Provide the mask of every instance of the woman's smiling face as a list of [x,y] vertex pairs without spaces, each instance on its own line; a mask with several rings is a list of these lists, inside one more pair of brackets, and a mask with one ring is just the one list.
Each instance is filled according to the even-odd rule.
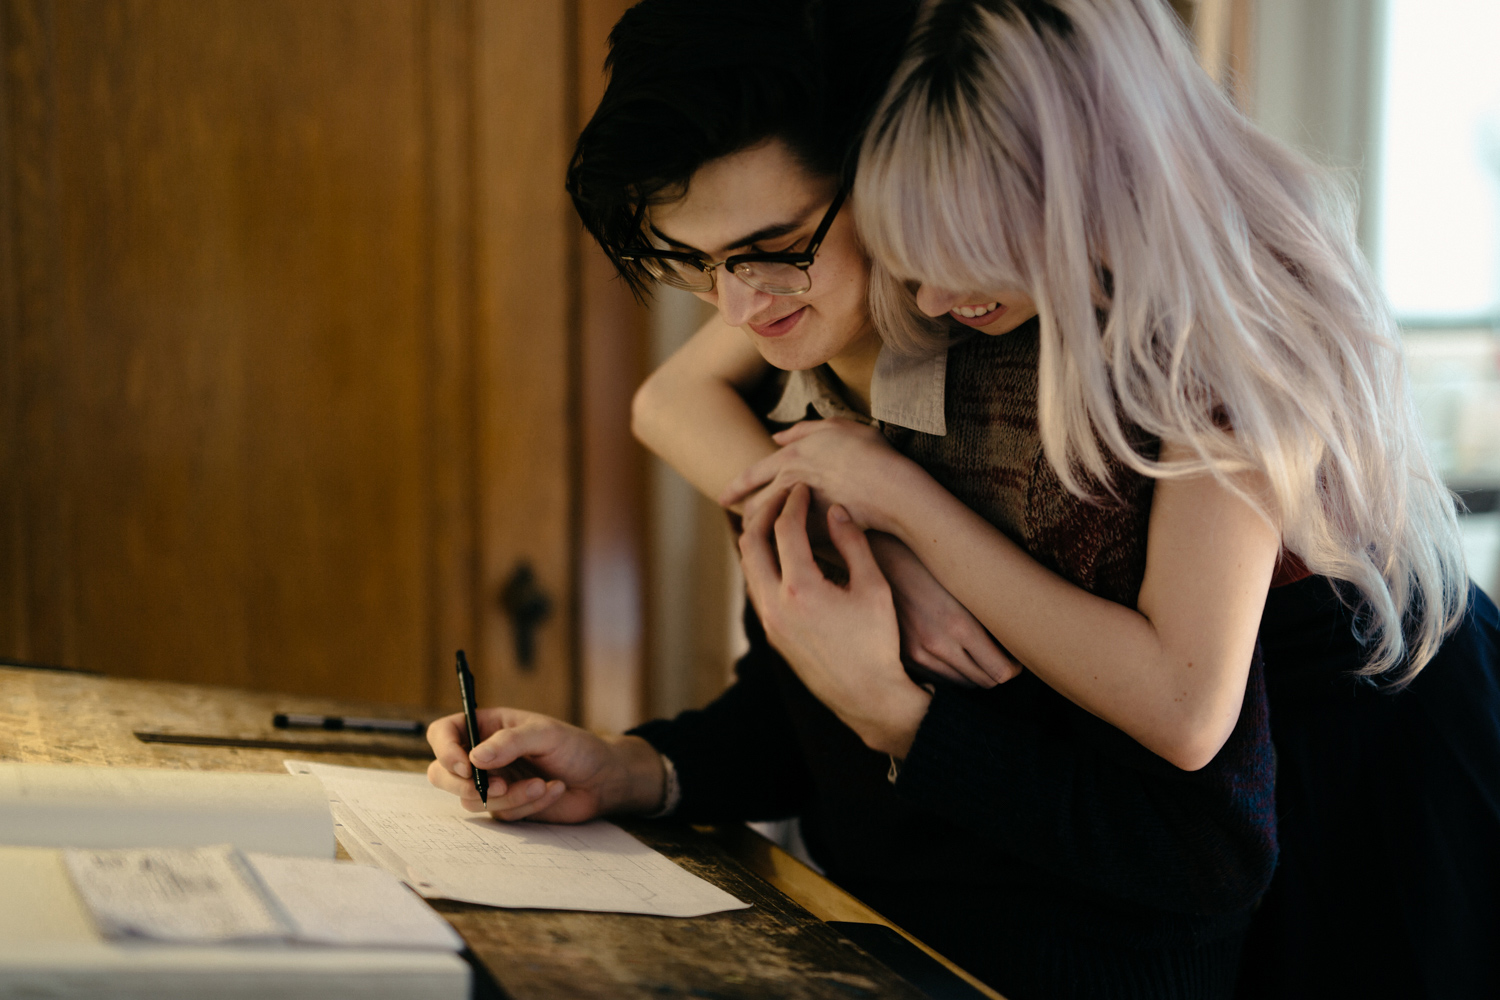
[[1016,291],[983,293],[951,291],[929,284],[922,284],[917,288],[916,299],[918,307],[924,314],[935,317],[946,315],[955,321],[989,335],[997,335],[1010,332],[1037,314],[1035,302],[1024,293]]
[[[773,139],[706,164],[693,175],[682,197],[650,208],[648,222],[652,241],[672,249],[694,251],[715,262],[737,253],[803,251],[837,193],[837,181],[811,175],[779,140]],[[767,362],[786,371],[815,368],[847,352],[866,346],[875,335],[866,302],[870,266],[855,234],[852,210],[847,202],[833,222],[809,271],[811,289],[799,295],[775,295],[754,289],[722,267],[716,269],[716,289],[695,295],[716,306],[726,324],[744,329]]]

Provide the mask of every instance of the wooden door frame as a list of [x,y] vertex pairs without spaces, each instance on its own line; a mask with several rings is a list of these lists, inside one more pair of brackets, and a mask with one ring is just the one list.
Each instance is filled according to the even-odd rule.
[[[645,636],[646,496],[646,454],[630,433],[630,400],[648,368],[649,316],[590,236],[574,221],[578,288],[577,344],[578,492],[578,719],[589,728],[618,732],[644,720],[646,691]],[[590,117],[602,97],[606,80],[603,69],[609,31],[634,0],[575,0],[576,132]]]
[[[644,719],[645,455],[629,430],[629,401],[645,371],[648,346],[647,313],[580,225],[563,189],[564,172],[578,131],[602,97],[607,33],[631,3],[626,0],[475,0],[478,59],[473,117],[476,180],[478,318],[476,322],[477,488],[475,528],[480,550],[474,596],[475,641],[486,667],[480,679],[486,701],[531,707],[600,730],[620,732]],[[538,668],[529,671],[515,662],[513,625],[498,611],[499,592],[535,541],[511,527],[529,521],[514,512],[559,504],[568,506],[567,565],[536,565],[537,577],[556,604],[552,626],[542,628]],[[555,285],[524,281],[536,262],[520,257],[534,245],[516,234],[536,230],[517,221],[535,210],[552,219],[541,253],[562,280]],[[557,72],[519,92],[500,78],[506,64],[521,67],[536,48],[565,53]],[[509,93],[556,109],[549,123],[520,136],[507,128],[506,101]],[[495,392],[519,394],[537,418],[523,435],[499,426]],[[506,379],[508,370],[538,370],[548,364],[565,373],[565,388],[512,385]],[[507,303],[525,305],[535,336],[546,343],[501,335]],[[546,484],[516,482],[508,469],[541,468],[562,454]],[[440,671],[434,688],[439,694],[450,679]],[[556,538],[540,548],[555,553]]]

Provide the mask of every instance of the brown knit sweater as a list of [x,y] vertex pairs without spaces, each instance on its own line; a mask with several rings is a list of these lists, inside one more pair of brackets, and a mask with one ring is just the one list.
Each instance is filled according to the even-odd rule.
[[[899,450],[918,463],[949,491],[1007,535],[1041,563],[1089,592],[1133,607],[1144,575],[1147,531],[1153,482],[1110,458],[1113,494],[1093,483],[1091,499],[1069,494],[1044,454],[1037,425],[1039,330],[1035,319],[1006,335],[975,337],[949,351],[947,379],[948,434],[939,437],[887,425],[885,434]],[[1143,441],[1140,451],[1155,458],[1156,442]]]

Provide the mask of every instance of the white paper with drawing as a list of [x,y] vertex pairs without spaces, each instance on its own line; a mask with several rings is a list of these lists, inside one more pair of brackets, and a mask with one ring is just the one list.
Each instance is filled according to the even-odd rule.
[[286,761],[289,771],[319,777],[328,793],[338,837],[355,859],[387,868],[425,896],[498,906],[620,912],[687,917],[748,906],[724,891],[691,874],[613,824],[602,821],[576,825],[498,822],[486,815],[466,812],[454,797],[431,786],[422,774]]

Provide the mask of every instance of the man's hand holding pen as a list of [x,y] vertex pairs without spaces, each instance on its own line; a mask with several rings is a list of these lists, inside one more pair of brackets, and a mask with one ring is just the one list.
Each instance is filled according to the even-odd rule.
[[[461,712],[433,721],[426,734],[436,758],[427,770],[431,784],[459,796],[466,809],[509,821],[525,819],[567,823],[581,822],[608,814],[649,814],[661,809],[666,779],[659,754],[645,741],[633,736],[600,736],[544,715],[508,708],[489,708],[476,711],[480,742],[469,752],[465,718]],[[489,770],[488,803],[482,803],[472,779],[475,766]]]

